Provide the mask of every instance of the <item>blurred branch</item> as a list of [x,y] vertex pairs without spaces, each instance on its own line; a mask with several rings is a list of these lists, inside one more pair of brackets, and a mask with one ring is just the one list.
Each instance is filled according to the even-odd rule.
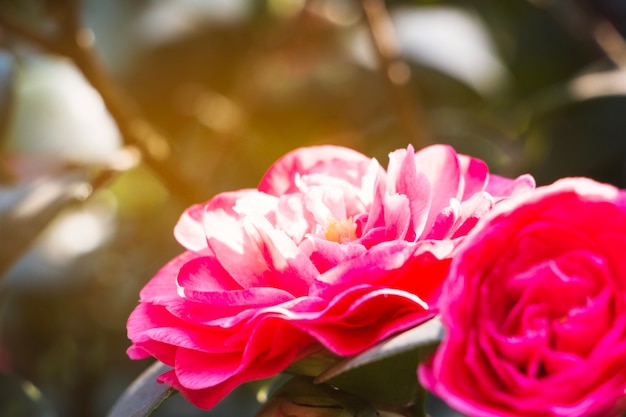
[[121,89],[102,64],[93,46],[93,34],[89,29],[82,27],[80,20],[80,0],[66,0],[62,15],[57,18],[57,22],[60,26],[57,36],[47,36],[32,29],[14,19],[8,18],[5,14],[0,14],[0,27],[7,32],[48,52],[61,55],[71,59],[101,96],[106,106],[117,125],[125,144],[134,146],[140,150],[144,161],[161,180],[168,190],[185,204],[201,201],[207,198],[201,191],[196,189],[189,181],[182,177],[169,160],[171,150],[168,139],[146,120],[134,100]]
[[377,54],[379,69],[388,89],[397,120],[409,140],[418,149],[426,144],[426,134],[420,109],[407,88],[411,75],[410,67],[401,59],[392,22],[383,0],[360,0],[362,6],[374,48]]

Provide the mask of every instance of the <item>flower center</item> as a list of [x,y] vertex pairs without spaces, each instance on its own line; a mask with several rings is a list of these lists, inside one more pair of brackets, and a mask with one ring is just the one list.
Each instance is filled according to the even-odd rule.
[[327,240],[332,241],[339,243],[345,243],[356,239],[356,231],[357,225],[353,222],[352,217],[350,217],[343,220],[330,219],[327,221],[327,225],[326,230],[324,235]]

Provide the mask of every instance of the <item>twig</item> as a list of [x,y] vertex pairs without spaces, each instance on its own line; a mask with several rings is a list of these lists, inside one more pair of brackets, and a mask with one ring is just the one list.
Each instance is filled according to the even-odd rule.
[[372,41],[376,51],[381,75],[384,79],[390,94],[396,117],[403,130],[413,144],[418,148],[426,144],[426,137],[421,112],[416,103],[409,93],[406,87],[411,76],[409,66],[401,59],[391,19],[385,5],[384,0],[361,0],[362,6]]

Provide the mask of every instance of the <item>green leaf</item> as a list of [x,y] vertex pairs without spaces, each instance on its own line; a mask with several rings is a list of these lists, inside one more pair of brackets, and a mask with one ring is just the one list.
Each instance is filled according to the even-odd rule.
[[416,369],[424,354],[435,346],[443,336],[443,326],[441,320],[437,317],[417,327],[385,341],[358,355],[343,361],[316,377],[315,382],[326,382],[333,386],[368,399],[376,404],[399,405],[405,405],[414,401],[418,393],[419,386],[416,374]]
[[156,377],[164,372],[169,371],[169,367],[159,362],[156,362],[140,375],[125,391],[112,408],[106,417],[143,417],[150,416],[161,404],[164,401],[176,392],[173,388],[156,382]]

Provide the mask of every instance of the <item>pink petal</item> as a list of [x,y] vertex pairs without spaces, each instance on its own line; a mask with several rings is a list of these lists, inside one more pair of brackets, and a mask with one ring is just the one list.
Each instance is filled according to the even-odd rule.
[[416,249],[415,245],[404,241],[391,241],[375,246],[363,255],[343,263],[321,275],[314,283],[311,288],[311,294],[329,299],[342,292],[348,287],[358,284],[379,282],[382,277],[387,278],[390,270],[395,270],[401,268]]
[[233,210],[238,200],[244,193],[236,193],[223,193],[212,200],[207,206],[207,210],[204,216],[204,227],[209,246],[226,272],[244,288],[264,285],[262,277],[267,268],[262,256],[253,250],[249,250],[249,239],[243,223],[243,216]]
[[[292,319],[291,323],[301,329],[306,331],[330,350],[339,355],[347,356],[359,353],[368,347],[390,335],[414,326],[431,318],[436,313],[427,309],[424,302],[411,293],[385,288],[379,288],[363,285],[354,288],[334,298],[326,310],[322,311],[317,316],[306,319]],[[376,311],[375,316],[370,313]]]
[[233,210],[237,203],[238,199],[250,193],[257,193],[253,190],[244,190],[246,191],[223,193],[219,194],[207,203],[203,219],[203,230],[211,248],[211,241],[219,241],[224,246],[230,249],[235,253],[243,253],[244,249],[244,234],[241,222],[243,216]]
[[456,152],[450,146],[442,145],[433,145],[422,149],[415,154],[415,163],[417,170],[424,173],[430,183],[433,195],[428,217],[422,235],[426,236],[439,213],[450,204],[450,199],[454,198],[458,199],[462,198],[461,181],[461,171],[459,162]]
[[317,186],[311,188],[304,196],[304,201],[306,209],[313,215],[316,224],[324,226],[329,219],[341,220],[348,218],[343,192],[337,188],[321,186]]
[[311,261],[319,272],[322,273],[348,260],[362,255],[366,252],[366,248],[361,244],[354,242],[343,244],[318,238],[313,236],[309,236],[300,244],[299,248]]
[[216,258],[212,256],[201,256],[190,260],[180,267],[176,282],[179,288],[186,295],[187,293],[202,292],[229,291],[242,289],[241,285],[233,279],[222,266]]
[[428,234],[425,239],[441,240],[449,237],[450,233],[457,224],[461,216],[461,207],[459,203],[456,199],[452,199],[449,206],[443,209],[436,218]]
[[493,208],[495,203],[491,195],[485,192],[478,192],[466,200],[461,203],[461,209],[460,218],[458,222],[457,228],[452,237],[455,238],[467,235],[474,227],[479,219],[486,215]]
[[234,327],[246,320],[253,314],[254,309],[247,308],[249,306],[236,304],[230,305],[222,305],[217,308],[206,308],[206,304],[198,301],[190,300],[185,298],[181,298],[173,302],[168,303],[167,308],[168,312],[174,316],[190,324],[196,324],[210,326],[218,326],[225,329]]
[[499,176],[500,175],[490,174],[486,190],[490,194],[495,197],[503,197],[517,195],[533,190],[535,187],[535,182],[533,177],[527,174],[519,176],[515,179],[511,179]]
[[425,300],[435,300],[449,269],[450,253],[454,246],[452,242],[446,242],[411,244],[407,242],[397,241],[383,243],[374,247],[363,255],[349,260],[328,271],[321,275],[311,288],[310,295],[330,300],[355,286],[365,284],[377,286],[384,286],[409,292],[416,295]]
[[177,281],[182,296],[189,300],[210,305],[214,308],[233,306],[245,306],[249,308],[256,308],[271,305],[275,305],[292,299],[293,295],[286,291],[278,288],[262,287],[256,287],[244,289],[225,272],[215,258],[203,257],[194,260],[186,264],[181,269]]
[[139,343],[152,339],[145,334],[154,328],[184,326],[184,322],[168,313],[165,307],[144,303],[137,306],[130,315],[127,324],[127,328],[128,338],[134,343]]
[[205,389],[197,390],[188,389],[181,384],[176,376],[175,369],[160,375],[157,379],[158,382],[166,384],[176,389],[190,402],[200,408],[209,410],[208,409],[212,408],[236,387],[242,383],[247,381],[242,378],[232,378],[220,384]]
[[433,192],[432,183],[416,164],[415,156],[412,146],[408,146],[407,150],[398,150],[389,154],[388,181],[388,192],[392,195],[396,193],[403,194],[407,196],[411,214],[411,232],[405,238],[412,241],[422,234],[428,218],[434,196]]
[[[308,289],[318,273],[311,261],[301,252],[295,244],[284,232],[273,229],[269,223],[262,217],[249,216],[244,223],[247,241],[245,255],[249,257],[254,257],[257,262],[263,265],[263,278],[262,282],[269,286],[283,289],[295,295],[304,295],[308,293]],[[239,267],[238,275],[245,274],[248,267],[247,262],[242,262]]]
[[[411,200],[405,195],[397,194],[390,196],[385,196],[384,201],[384,221],[386,233],[385,238],[386,241],[395,240],[404,240],[407,236],[412,220],[415,220],[411,212],[414,207],[411,207]],[[417,216],[421,214],[417,208],[418,213]],[[414,232],[412,236],[416,236]],[[421,219],[416,220],[421,222]],[[423,219],[425,220],[425,215]]]
[[312,233],[315,222],[313,217],[309,211],[305,209],[304,196],[301,194],[289,194],[280,196],[276,214],[276,227],[286,233],[294,242],[298,243],[302,241],[307,233]]
[[375,179],[374,184],[371,207],[366,215],[366,220],[365,225],[362,226],[360,231],[362,236],[368,233],[371,229],[376,228],[385,227],[384,212],[384,199],[386,195],[386,184],[381,175]]
[[181,385],[186,388],[196,390],[211,387],[223,382],[239,372],[241,367],[241,352],[226,353],[220,354],[210,354],[182,348],[179,348],[176,355],[176,375]]
[[[265,360],[261,359],[251,363],[224,381],[215,385],[202,389],[188,389],[179,381],[175,370],[167,372],[159,376],[157,380],[160,382],[165,383],[175,388],[189,401],[198,407],[204,409],[211,409],[231,391],[242,383],[273,376],[279,373],[292,363],[302,357],[294,351]],[[204,360],[208,363],[212,363],[211,356],[206,356]],[[312,352],[307,349],[302,349],[303,354],[309,354]]]
[[198,251],[207,248],[207,240],[204,231],[202,219],[204,214],[205,204],[196,204],[185,210],[181,216],[174,229],[174,234],[177,241],[187,249],[193,251]]
[[304,175],[321,172],[330,177],[342,178],[347,180],[355,186],[359,186],[362,178],[365,174],[370,163],[371,159],[351,149],[338,146],[327,145],[295,149],[276,161],[264,176],[259,185],[258,190],[269,194],[279,196],[286,193],[291,193],[299,190],[295,184],[296,175]]
[[159,304],[163,305],[172,300],[179,298],[176,285],[176,279],[179,272],[183,265],[203,255],[188,251],[176,257],[170,261],[156,273],[156,274],[144,287],[140,293],[140,299],[142,302]]
[[486,186],[489,174],[489,170],[487,165],[484,161],[467,156],[458,154],[457,156],[463,182],[463,193],[461,199],[461,201],[467,200],[475,194],[484,190]]

